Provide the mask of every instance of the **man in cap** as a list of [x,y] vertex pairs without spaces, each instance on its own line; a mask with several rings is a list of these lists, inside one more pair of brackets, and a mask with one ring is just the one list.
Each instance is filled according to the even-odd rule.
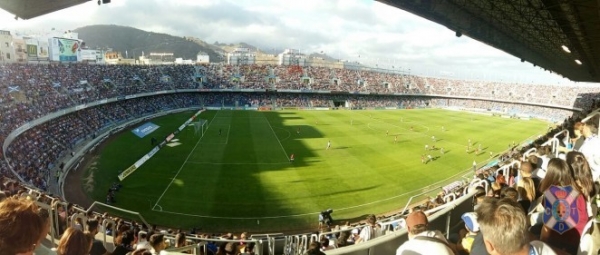
[[[479,232],[479,225],[477,222],[477,217],[475,213],[473,212],[467,212],[462,215],[461,218],[464,221],[466,230],[467,230],[467,234],[462,238],[460,242],[460,246],[462,246],[462,249],[469,253],[472,251],[472,248],[477,235]],[[485,251],[485,246],[483,246],[483,250]]]
[[453,255],[455,254],[451,246],[440,231],[434,230],[428,230],[428,219],[424,212],[420,211],[415,211],[408,215],[406,219],[406,223],[408,231],[408,240],[399,247],[396,252],[396,255],[409,255],[426,254],[449,255]]

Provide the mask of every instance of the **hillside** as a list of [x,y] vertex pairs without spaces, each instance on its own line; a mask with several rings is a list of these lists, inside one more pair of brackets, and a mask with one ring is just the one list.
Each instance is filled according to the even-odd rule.
[[196,55],[201,51],[207,53],[210,57],[210,62],[218,62],[220,58],[214,50],[181,37],[172,36],[167,34],[157,33],[145,31],[130,27],[111,25],[94,25],[75,29],[75,32],[79,33],[79,38],[85,41],[87,46],[91,48],[111,48],[130,58],[141,56],[143,51],[145,55],[151,52],[173,52],[175,58],[196,59]]

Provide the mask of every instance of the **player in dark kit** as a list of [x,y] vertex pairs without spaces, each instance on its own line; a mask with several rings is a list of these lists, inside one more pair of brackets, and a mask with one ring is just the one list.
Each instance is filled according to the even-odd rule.
[[222,133],[222,129],[220,127],[219,131],[219,135],[220,137]]

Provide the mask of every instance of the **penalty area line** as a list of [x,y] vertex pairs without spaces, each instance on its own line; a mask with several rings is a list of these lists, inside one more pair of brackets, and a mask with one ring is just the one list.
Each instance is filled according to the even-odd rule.
[[[197,142],[184,161],[181,166],[178,170],[176,174],[160,196],[157,201],[153,207],[153,209],[157,206],[160,201],[166,193],[167,191],[173,183],[176,178],[179,174],[191,156],[198,146],[202,140],[204,136],[204,134]],[[207,128],[207,132],[213,122],[211,118],[211,122],[208,124]],[[217,114],[218,116],[219,111],[217,111],[217,113],[213,116],[213,120]]]

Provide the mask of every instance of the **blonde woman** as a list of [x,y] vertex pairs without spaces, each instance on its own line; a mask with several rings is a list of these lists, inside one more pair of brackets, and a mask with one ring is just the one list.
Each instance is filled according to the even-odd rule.
[[519,202],[522,206],[526,213],[530,211],[531,204],[534,202],[536,193],[536,188],[533,179],[530,177],[522,177],[518,184],[517,185],[517,189],[519,196]]

